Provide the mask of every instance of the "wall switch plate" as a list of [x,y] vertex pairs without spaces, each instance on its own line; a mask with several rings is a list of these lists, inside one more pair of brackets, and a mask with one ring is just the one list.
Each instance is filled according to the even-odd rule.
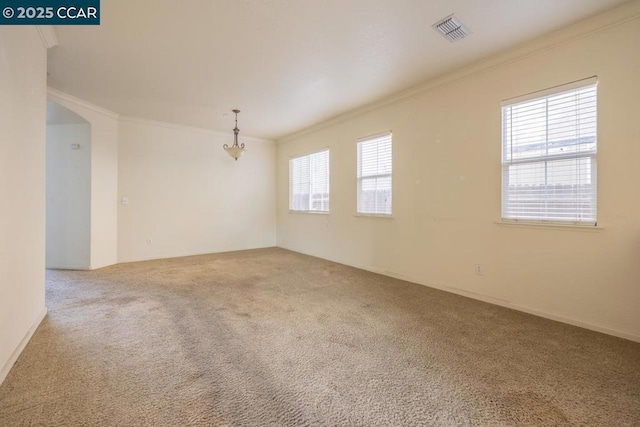
[[146,241],[147,245],[152,245],[152,238],[147,238]]
[[127,205],[129,204],[129,200],[128,197],[122,197],[121,202],[123,205]]
[[76,150],[80,148],[80,144],[74,143],[75,144],[71,144],[70,147],[72,149]]
[[484,270],[485,272],[484,266],[481,264],[476,264],[474,270],[476,275],[484,275]]

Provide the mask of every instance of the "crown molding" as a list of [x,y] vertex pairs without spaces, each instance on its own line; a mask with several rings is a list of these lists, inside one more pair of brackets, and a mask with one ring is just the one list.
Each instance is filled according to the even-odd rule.
[[523,43],[465,66],[447,71],[418,85],[365,105],[351,110],[301,130],[275,139],[277,143],[284,143],[359,116],[368,112],[382,108],[389,105],[397,103],[421,93],[426,92],[441,86],[485,73],[521,60],[533,55],[556,47],[626,23],[640,18],[640,0],[634,0],[613,9],[601,13],[527,42]]
[[[168,122],[142,118],[131,116],[122,115],[117,118],[121,121],[145,125],[150,126],[159,127],[177,130],[189,132],[202,133],[227,138],[229,138],[232,132],[227,133],[225,132],[209,129],[184,125]],[[267,139],[244,135],[239,136],[244,140],[250,140],[256,142],[276,143],[275,141]]]
[[[124,115],[119,114],[76,97],[56,89],[49,87],[47,89],[47,100],[64,105],[70,104],[96,112],[119,121],[128,122],[152,126],[191,132],[203,133],[227,138],[231,133],[227,133],[220,131],[203,128],[189,126],[173,123],[142,118]],[[257,137],[242,135],[241,139],[264,143],[274,143],[276,141]]]
[[45,48],[46,49],[59,45],[59,42],[53,26],[49,25],[45,25],[41,26],[35,26],[38,33]]
[[119,118],[120,121],[133,123],[151,126],[198,133],[204,133],[216,135],[221,136],[227,136],[229,135],[222,132],[203,128],[184,125],[168,122],[156,120],[137,117],[133,116],[121,115]]
[[47,100],[62,104],[70,104],[93,111],[114,119],[118,119],[119,115],[114,112],[86,101],[56,89],[49,87],[47,89]]

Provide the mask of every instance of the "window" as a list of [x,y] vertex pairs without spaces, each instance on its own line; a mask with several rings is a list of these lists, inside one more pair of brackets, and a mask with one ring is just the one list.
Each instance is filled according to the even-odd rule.
[[363,214],[386,215],[391,215],[392,211],[392,133],[382,134],[360,139],[357,143],[357,213]]
[[290,210],[296,211],[329,212],[329,150],[327,149],[322,151],[290,159],[289,163],[290,191]]
[[520,220],[525,221],[571,223],[579,225],[596,225],[596,211],[597,100],[597,82],[595,77],[502,103],[502,220]]

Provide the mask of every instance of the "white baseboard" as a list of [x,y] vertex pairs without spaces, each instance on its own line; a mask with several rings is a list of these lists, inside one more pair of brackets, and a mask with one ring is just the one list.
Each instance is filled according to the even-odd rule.
[[112,261],[114,262],[103,263],[95,265],[85,266],[87,265],[78,265],[60,264],[46,265],[44,268],[49,269],[72,270],[85,271],[95,270],[98,269],[117,264],[117,261]]
[[509,301],[482,294],[475,293],[456,288],[446,286],[423,282],[415,278],[392,272],[361,266],[347,264],[341,261],[322,257],[309,253],[279,245],[280,248],[327,260],[382,275],[444,291],[496,305],[527,313],[540,317],[568,324],[590,330],[625,339],[636,342],[640,342],[640,335],[635,334],[630,332],[617,330],[575,319],[525,306]]
[[113,262],[102,263],[98,264],[92,264],[88,270],[95,270],[103,268],[110,266],[115,265],[119,262],[116,261],[113,261]]
[[47,313],[47,309],[48,308],[44,307],[43,311],[40,313],[17,347],[4,365],[0,371],[0,386],[7,376],[11,369],[26,346],[42,321]]
[[232,249],[218,250],[202,252],[189,252],[170,254],[158,254],[146,257],[132,257],[119,258],[117,264],[127,263],[149,261],[165,259],[186,257],[204,255],[220,254],[230,252],[236,252],[248,250],[263,249],[278,247],[275,244],[267,246],[263,246],[249,247],[236,249]]
[[45,268],[48,269],[52,269],[71,270],[88,270],[92,269],[88,266],[78,265],[55,264],[54,264],[52,265],[46,265]]
[[[472,293],[464,290],[431,284],[422,284],[425,286],[430,287],[474,299],[500,306],[523,312],[544,318],[568,324],[590,330],[614,336],[636,342],[640,342],[640,336],[629,332],[612,329],[598,325],[552,313],[547,312],[532,308],[508,301],[481,294]],[[396,277],[384,272],[377,272],[377,273],[393,277]]]

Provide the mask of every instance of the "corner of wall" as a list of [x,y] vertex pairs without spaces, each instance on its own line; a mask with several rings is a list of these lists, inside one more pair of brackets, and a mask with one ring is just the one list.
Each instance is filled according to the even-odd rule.
[[0,370],[0,386],[8,375],[10,371],[18,359],[24,349],[27,345],[37,329],[40,325],[46,316],[47,312],[47,308],[43,306],[43,309],[38,315],[27,332],[22,339],[9,358],[5,363]]

